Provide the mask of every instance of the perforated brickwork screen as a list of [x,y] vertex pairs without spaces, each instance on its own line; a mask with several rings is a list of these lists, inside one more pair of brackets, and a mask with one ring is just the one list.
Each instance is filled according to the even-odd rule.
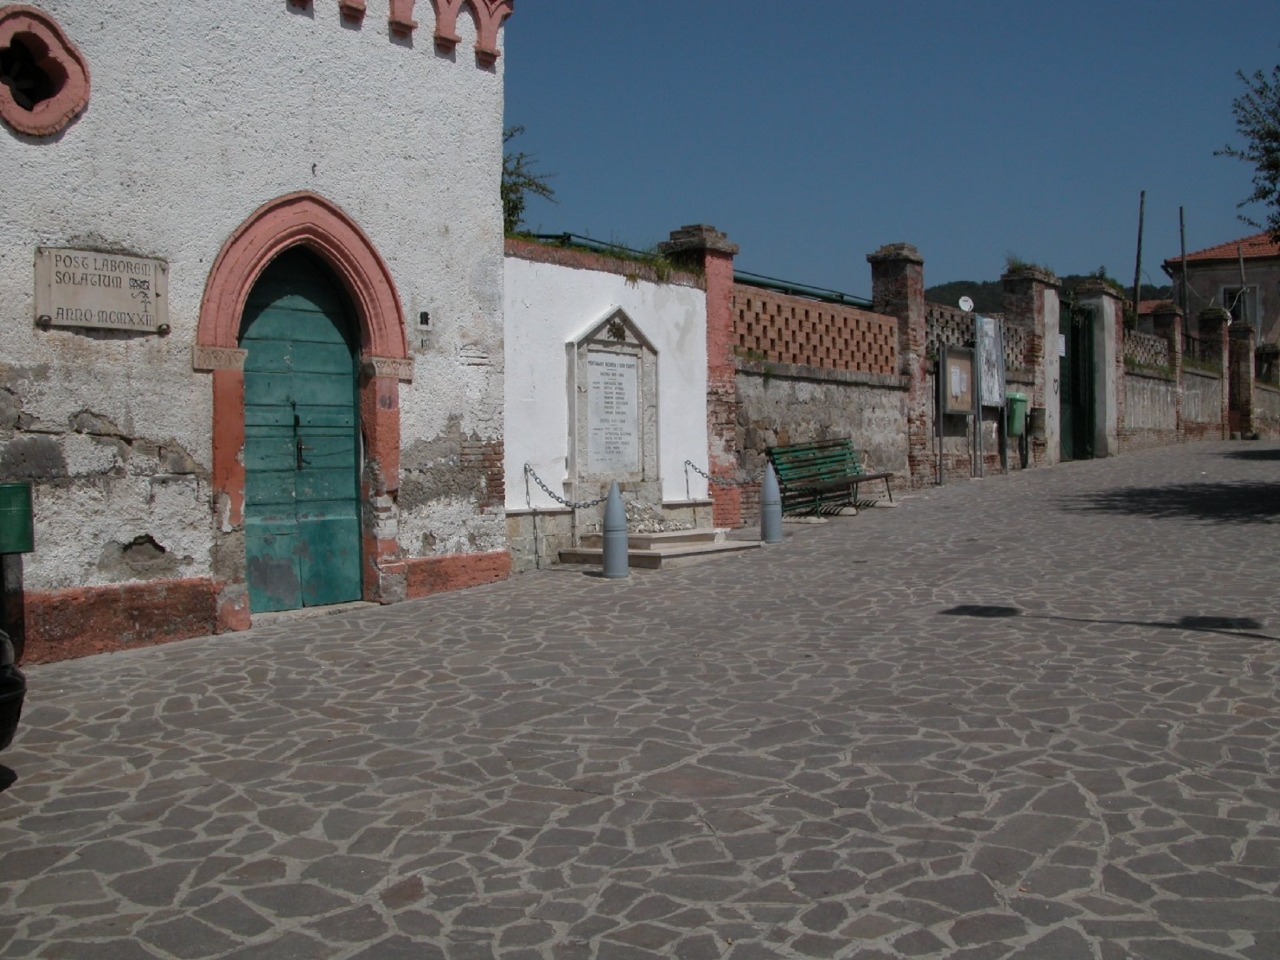
[[1124,334],[1124,358],[1141,366],[1163,368],[1172,367],[1172,362],[1169,353],[1169,344],[1165,338],[1127,329]]
[[892,375],[897,373],[897,322],[895,318],[839,305],[780,294],[739,284],[734,287],[735,347],[738,356],[748,359],[801,365],[836,370]]
[[1021,370],[1027,368],[1027,333],[1023,328],[1008,323],[1004,324],[1004,338],[1006,367],[1006,371]]
[[[940,346],[959,347],[971,345],[974,339],[974,313],[935,303],[926,303],[926,343],[929,356],[937,356]],[[1003,326],[1005,363],[1007,371],[1021,371],[1027,368],[1028,335],[1024,328],[1005,322]]]
[[974,314],[954,308],[932,303],[926,303],[926,340],[928,355],[937,356],[941,346],[956,347],[971,345],[974,338]]

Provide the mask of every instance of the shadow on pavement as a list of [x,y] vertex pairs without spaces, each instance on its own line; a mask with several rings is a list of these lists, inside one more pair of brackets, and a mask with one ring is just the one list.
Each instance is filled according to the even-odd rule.
[[1219,523],[1274,522],[1280,515],[1280,482],[1208,483],[1115,489],[1093,494],[1083,494],[1061,501],[1068,510],[1122,514],[1162,519],[1188,519]]
[[13,770],[4,765],[0,765],[0,793],[2,793],[10,787],[17,781],[18,777],[17,773]]
[[1269,449],[1237,450],[1224,452],[1220,455],[1228,458],[1249,461],[1280,461],[1280,448],[1267,448]]
[[995,619],[1022,616],[1031,619],[1071,622],[1141,626],[1211,633],[1227,636],[1276,641],[1280,638],[1262,633],[1254,632],[1262,629],[1264,625],[1259,620],[1247,617],[1198,616],[1185,616],[1176,621],[1145,621],[1029,614],[1016,607],[995,605],[958,605],[938,612],[940,615]]

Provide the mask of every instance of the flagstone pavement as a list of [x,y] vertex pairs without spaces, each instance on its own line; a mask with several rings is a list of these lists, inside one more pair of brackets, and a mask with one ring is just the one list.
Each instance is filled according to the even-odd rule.
[[900,506],[787,530],[786,543],[703,565],[612,580],[556,568],[469,591],[31,669],[28,703],[17,740],[0,758],[18,779],[0,797],[0,956],[116,960],[155,958],[326,960],[425,958],[725,958],[806,957],[1064,960],[1280,958],[1280,525],[1280,444],[1202,443],[925,490],[902,496]]

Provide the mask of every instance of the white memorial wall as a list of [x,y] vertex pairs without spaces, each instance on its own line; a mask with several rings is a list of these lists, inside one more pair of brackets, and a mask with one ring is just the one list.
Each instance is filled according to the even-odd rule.
[[[654,458],[645,479],[660,483],[661,499],[669,503],[707,499],[707,480],[683,467],[686,459],[707,470],[706,387],[706,297],[702,288],[678,283],[659,284],[617,273],[536,262],[508,254],[505,272],[505,466],[507,511],[554,510],[561,505],[523,474],[527,462],[556,494],[572,499],[577,476],[640,478],[647,456]],[[629,324],[621,342],[607,326],[620,310]],[[645,409],[652,409],[652,450],[646,449]]]

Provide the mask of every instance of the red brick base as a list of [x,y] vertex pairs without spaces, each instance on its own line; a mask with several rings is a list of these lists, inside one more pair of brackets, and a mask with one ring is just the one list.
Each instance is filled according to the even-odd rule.
[[117,650],[212,634],[217,626],[217,583],[211,579],[194,578],[46,591],[26,591],[24,598],[26,633],[24,663],[46,663]]
[[741,490],[737,487],[727,487],[720,485],[713,485],[710,491],[713,501],[713,523],[716,528],[736,529],[744,524],[744,516]]
[[404,561],[406,577],[406,596],[411,599],[445,591],[464,588],[505,579],[511,574],[512,560],[510,552],[505,550],[478,554],[449,555],[440,557],[408,559]]
[[[206,577],[43,591],[27,591],[24,596],[26,639],[23,663],[31,664],[48,663],[95,654],[214,634],[229,629],[246,629],[249,625],[247,613],[240,605],[219,602],[219,583]],[[503,580],[511,574],[512,558],[508,550],[485,553],[402,560],[408,599]]]

